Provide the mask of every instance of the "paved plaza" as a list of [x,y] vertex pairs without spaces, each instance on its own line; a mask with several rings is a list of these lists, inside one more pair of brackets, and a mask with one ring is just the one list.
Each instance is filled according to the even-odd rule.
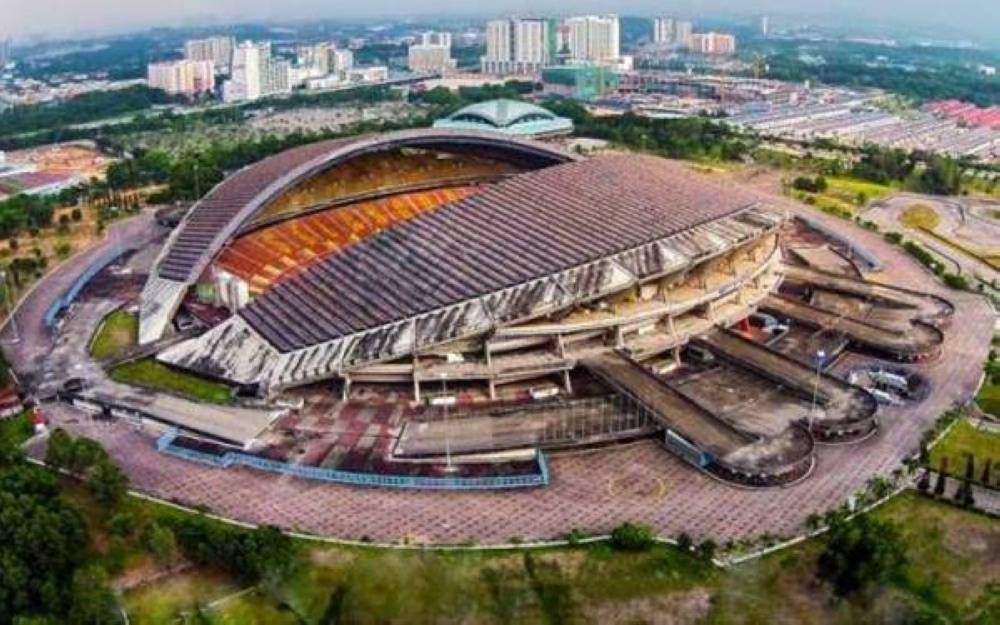
[[[930,381],[934,393],[922,403],[904,408],[881,408],[879,433],[860,444],[818,447],[816,468],[807,479],[788,487],[749,491],[717,481],[681,462],[654,440],[590,451],[550,455],[551,483],[542,489],[495,492],[454,492],[371,489],[304,480],[242,468],[216,469],[157,453],[153,443],[158,432],[137,430],[123,422],[96,422],[66,406],[52,405],[48,409],[56,425],[99,440],[128,473],[136,490],[167,500],[208,509],[216,514],[251,523],[265,523],[317,535],[384,542],[457,543],[502,543],[515,539],[527,541],[562,538],[572,528],[604,533],[625,521],[649,523],[664,537],[686,532],[697,540],[710,537],[720,543],[765,535],[790,535],[801,529],[807,516],[843,503],[873,476],[887,474],[917,450],[921,434],[942,412],[969,399],[977,389],[994,324],[994,312],[982,297],[946,290],[909,257],[877,236],[838,219],[769,195],[767,200],[845,233],[881,260],[885,270],[869,277],[882,282],[935,292],[954,302],[957,308],[940,358],[913,367]],[[41,443],[32,452],[41,453]]]

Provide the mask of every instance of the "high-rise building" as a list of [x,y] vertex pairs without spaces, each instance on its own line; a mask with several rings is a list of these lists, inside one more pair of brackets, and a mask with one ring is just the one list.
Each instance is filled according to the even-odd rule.
[[670,44],[674,43],[675,32],[674,19],[669,18],[660,17],[653,20],[653,42],[659,44]]
[[510,19],[489,21],[486,30],[486,53],[481,60],[482,71],[486,74],[501,75],[525,75],[538,74],[544,66],[551,61],[555,33],[547,20],[539,19]]
[[335,49],[336,49],[333,43],[325,42],[301,46],[297,50],[298,64],[317,76],[324,76],[330,73],[331,58]]
[[224,86],[224,100],[228,102],[237,101],[251,101],[265,96],[291,91],[290,73],[291,65],[287,60],[271,58],[271,43],[265,42],[256,44],[248,41],[238,45],[234,51],[232,77]]
[[619,20],[617,15],[606,15],[600,16],[591,15],[568,18],[565,22],[568,29],[568,48],[570,60],[601,63],[617,63],[620,57],[619,30]]
[[201,93],[212,92],[215,88],[215,80],[214,63],[209,60],[203,61],[178,60],[149,64],[147,68],[147,83],[149,87],[162,90],[168,93],[191,96]]
[[691,44],[691,38],[693,30],[692,22],[679,20],[675,22],[674,29],[674,43],[684,48],[690,48]]
[[421,73],[436,73],[445,74],[454,70],[457,64],[451,55],[451,34],[443,32],[439,33],[431,32],[421,33],[417,42],[408,47],[408,66],[411,71]]
[[736,40],[734,36],[730,34],[710,32],[708,33],[698,33],[692,34],[691,39],[690,49],[693,53],[708,55],[728,55],[736,53]]
[[10,37],[5,39],[0,39],[0,69],[12,61],[12,45]]
[[349,49],[337,49],[332,52],[330,59],[330,73],[337,74],[345,73],[353,69],[353,52]]
[[199,40],[192,40],[185,42],[184,53],[186,59],[194,61],[212,61],[217,71],[226,74],[231,73],[235,43],[234,37],[228,36],[217,36]]
[[415,43],[421,45],[434,45],[452,47],[452,35],[448,32],[438,32],[428,31],[420,34]]
[[769,19],[768,15],[763,15],[760,19],[760,30],[762,38],[767,38],[770,33],[769,23]]

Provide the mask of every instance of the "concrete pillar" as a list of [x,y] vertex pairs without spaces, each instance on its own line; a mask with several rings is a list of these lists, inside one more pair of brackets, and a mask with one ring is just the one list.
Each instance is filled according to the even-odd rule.
[[672,351],[675,364],[680,365],[681,363],[681,347],[675,347]]
[[617,350],[623,348],[625,344],[623,331],[621,326],[615,326],[615,346]]
[[349,375],[345,373],[343,376],[342,393],[342,401],[346,402],[349,398],[350,391],[351,385],[351,380]]
[[563,379],[565,392],[569,395],[573,393],[571,382],[570,374],[569,370],[563,370]]
[[494,379],[490,378],[488,382],[488,389],[489,397],[491,401],[496,401],[496,387]]

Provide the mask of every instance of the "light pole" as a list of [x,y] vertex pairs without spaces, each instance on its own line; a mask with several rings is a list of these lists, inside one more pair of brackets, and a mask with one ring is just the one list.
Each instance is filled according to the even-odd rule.
[[816,367],[812,399],[808,422],[809,433],[812,434],[813,423],[817,400],[818,390],[818,386],[820,378],[822,364],[826,354],[824,350],[819,350],[816,354]]
[[10,322],[13,330],[13,338],[11,342],[15,344],[20,342],[19,331],[16,320],[16,316],[15,312],[12,308],[8,282],[7,279],[7,271],[0,271],[0,279],[4,292],[5,304]]
[[446,379],[448,374],[445,371],[440,374],[442,383],[442,399],[444,411],[445,442],[446,460],[446,473],[454,473],[454,467],[452,461],[450,443],[450,423],[448,419],[448,411],[449,403],[447,395]]

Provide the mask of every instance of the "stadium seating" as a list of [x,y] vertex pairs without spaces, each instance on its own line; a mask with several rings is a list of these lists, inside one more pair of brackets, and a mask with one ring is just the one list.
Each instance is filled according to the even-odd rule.
[[246,280],[254,293],[261,292],[287,274],[309,265],[353,243],[443,204],[457,201],[473,193],[478,187],[470,184],[424,191],[399,194],[315,213],[251,232],[230,244],[218,258],[217,263],[227,271]]
[[361,156],[333,168],[294,187],[277,199],[257,217],[256,222],[266,222],[278,215],[357,196],[394,189],[401,189],[429,183],[458,183],[516,173],[520,170],[507,163],[466,156],[455,156],[434,152],[410,150],[399,150],[389,153],[383,152]]

